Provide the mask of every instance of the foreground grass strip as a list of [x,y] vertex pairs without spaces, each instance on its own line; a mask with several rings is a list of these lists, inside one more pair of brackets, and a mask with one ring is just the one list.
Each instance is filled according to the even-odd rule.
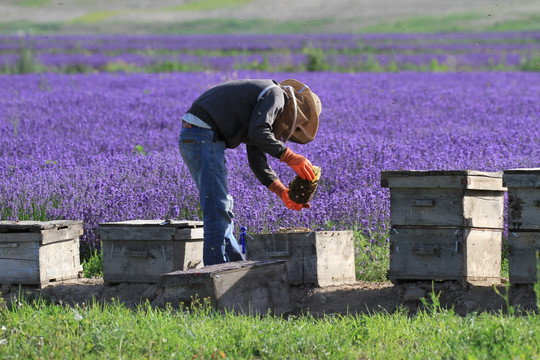
[[125,359],[164,358],[240,358],[244,359],[259,358],[278,359],[289,358],[346,359],[367,358],[373,359],[450,358],[538,358],[540,354],[540,318],[532,314],[518,316],[475,314],[462,318],[450,311],[432,310],[410,316],[404,311],[366,315],[333,316],[315,317],[308,314],[302,316],[285,318],[269,316],[257,317],[215,313],[209,306],[196,306],[185,312],[170,309],[157,309],[147,305],[131,310],[118,303],[104,305],[95,303],[71,307],[34,302],[20,304],[11,310],[4,306],[0,312],[0,359],[25,358],[121,358]]

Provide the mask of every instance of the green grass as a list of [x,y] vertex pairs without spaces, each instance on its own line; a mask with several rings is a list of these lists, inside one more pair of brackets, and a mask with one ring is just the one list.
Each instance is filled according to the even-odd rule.
[[51,0],[18,0],[16,3],[16,5],[23,7],[39,7],[50,4],[51,2]]
[[490,14],[478,13],[458,13],[444,16],[421,16],[406,18],[401,20],[390,22],[385,22],[360,28],[359,31],[377,33],[408,33],[419,32],[423,33],[444,32],[490,31],[519,31],[540,30],[540,14],[524,14],[523,20],[515,20],[499,22],[494,16],[492,20],[487,22],[484,20],[492,18]]
[[119,14],[122,12],[120,11],[100,11],[96,12],[88,13],[80,17],[73,19],[69,21],[70,23],[81,24],[96,24],[102,22],[102,21]]
[[476,314],[460,317],[451,310],[442,310],[438,304],[436,296],[432,296],[432,302],[426,299],[427,309],[411,316],[404,309],[391,314],[384,312],[370,314],[313,316],[309,314],[288,317],[236,315],[216,312],[207,305],[195,305],[184,311],[167,308],[153,308],[148,303],[131,310],[116,301],[110,304],[91,303],[72,307],[49,304],[43,300],[33,301],[21,300],[19,304],[10,308],[0,305],[0,358],[53,359],[225,359],[490,359],[531,359],[540,357],[540,317],[531,313],[519,316]]
[[90,256],[82,261],[83,273],[85,278],[103,277],[103,255],[102,251],[98,251],[97,249],[94,249]]
[[216,33],[223,34],[246,33],[276,34],[306,32],[318,32],[326,24],[330,22],[334,22],[334,20],[312,21],[299,22],[295,21],[279,21],[263,19],[246,19],[232,18],[228,19],[224,18],[220,19],[205,20],[207,19],[188,21],[175,24],[170,24],[155,29],[156,33],[169,34],[174,34],[178,33],[187,34],[211,34]]
[[168,7],[167,10],[172,11],[203,11],[216,9],[230,7],[234,7],[244,5],[254,1],[252,0],[195,0],[179,5]]
[[496,22],[484,30],[488,31],[521,31],[540,30],[540,14],[524,14],[522,19],[502,22]]
[[461,13],[442,16],[422,16],[406,18],[402,20],[390,22],[382,22],[378,24],[368,26],[363,28],[362,31],[369,32],[395,33],[430,32],[452,32],[469,31],[474,30],[471,24],[475,21],[485,17],[483,14],[467,13]]
[[13,33],[17,31],[28,33],[54,33],[60,31],[62,28],[62,23],[34,23],[26,21],[6,22],[0,22],[0,34],[6,34]]

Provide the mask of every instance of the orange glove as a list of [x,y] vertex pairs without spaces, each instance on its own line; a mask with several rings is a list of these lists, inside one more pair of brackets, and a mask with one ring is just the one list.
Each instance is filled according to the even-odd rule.
[[310,181],[314,180],[315,176],[312,168],[312,164],[304,156],[296,154],[288,147],[282,156],[281,155],[280,161],[286,163],[290,167],[303,179]]
[[284,203],[286,207],[292,210],[300,211],[303,208],[310,208],[310,204],[305,204],[305,205],[297,203],[291,200],[288,195],[289,189],[284,186],[279,179],[277,179],[271,183],[268,189],[280,197]]

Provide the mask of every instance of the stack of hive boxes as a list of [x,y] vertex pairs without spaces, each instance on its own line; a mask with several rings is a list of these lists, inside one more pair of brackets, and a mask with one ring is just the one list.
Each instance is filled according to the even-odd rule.
[[540,168],[533,169],[516,169],[504,171],[503,180],[504,184],[508,189],[508,224],[509,234],[508,238],[509,252],[509,280],[511,284],[531,284],[536,282],[537,278],[537,252],[540,252]]
[[381,176],[381,186],[390,188],[390,220],[392,228],[390,232],[390,270],[389,275],[391,280],[456,280],[479,285],[493,284],[500,282],[502,235],[504,220],[504,188],[502,182],[502,173],[464,170],[448,171],[410,171],[382,171]]

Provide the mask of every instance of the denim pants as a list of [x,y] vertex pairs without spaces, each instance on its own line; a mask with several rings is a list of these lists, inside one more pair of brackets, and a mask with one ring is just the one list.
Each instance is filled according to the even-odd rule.
[[227,170],[225,164],[225,152],[226,146],[224,142],[215,140],[213,130],[193,126],[191,129],[183,127],[180,135],[179,144],[180,153],[192,176],[199,191],[199,198],[203,213],[204,231],[203,260],[205,266],[232,261],[242,261],[242,256],[239,246],[233,234],[234,225],[233,200],[229,192],[227,182]]

